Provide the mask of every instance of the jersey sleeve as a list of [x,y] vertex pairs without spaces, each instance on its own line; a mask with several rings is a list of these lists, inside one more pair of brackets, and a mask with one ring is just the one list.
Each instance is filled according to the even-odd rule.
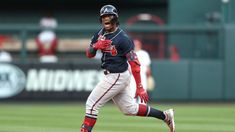
[[97,40],[100,32],[102,31],[100,30],[94,34],[91,39],[90,44],[86,50],[86,55],[88,58],[92,58],[96,55],[97,49],[96,51],[93,47],[93,44],[96,43]]
[[101,35],[102,29],[101,29],[93,35],[90,42],[90,46],[91,46],[95,43],[97,42],[99,35],[100,33]]
[[120,47],[121,45],[122,53],[124,56],[131,51],[134,50],[134,44],[132,40],[128,37],[125,37],[121,42]]
[[96,42],[98,38],[98,34],[96,32],[92,37],[90,43],[90,48],[95,42],[96,44]]

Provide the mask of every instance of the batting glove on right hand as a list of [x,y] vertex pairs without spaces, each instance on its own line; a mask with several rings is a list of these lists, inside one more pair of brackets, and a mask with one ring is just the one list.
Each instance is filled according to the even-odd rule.
[[112,42],[111,40],[98,40],[93,46],[93,48],[96,50],[100,50],[98,49],[103,50],[104,50],[110,47]]
[[141,104],[142,102],[147,103],[149,99],[147,92],[144,90],[142,84],[139,84],[136,89],[136,93],[135,98],[137,98],[139,96],[141,100]]

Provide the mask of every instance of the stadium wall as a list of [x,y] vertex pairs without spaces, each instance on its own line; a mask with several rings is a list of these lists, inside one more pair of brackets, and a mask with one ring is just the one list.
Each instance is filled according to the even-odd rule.
[[[2,85],[1,88],[0,100],[21,100],[25,101],[42,100],[73,100],[80,101],[86,99],[90,92],[104,75],[101,69],[99,69],[99,62],[93,61],[92,62],[74,63],[52,63],[48,64],[40,63],[26,63],[0,64],[0,81]],[[216,61],[212,60],[208,61],[202,60],[182,60],[178,62],[173,62],[166,60],[158,61],[160,60],[155,60],[152,65],[153,73],[156,82],[156,86],[153,91],[149,92],[152,101],[170,100],[171,101],[194,101],[209,100],[214,101],[221,100],[233,100],[235,96],[233,78],[227,78],[234,76],[233,67],[235,63],[233,61],[231,66],[224,65],[223,61]],[[25,75],[25,79],[19,75],[14,70],[4,67],[6,65],[15,66],[22,70]],[[20,84],[23,85],[22,89],[14,92],[14,90],[19,89]],[[8,89],[8,91],[4,96],[4,89]],[[229,70],[224,71],[224,66],[226,66]],[[26,81],[22,84],[22,79]],[[226,76],[226,80],[222,77]],[[20,81],[17,77],[21,77]],[[14,78],[12,80],[8,77]]]

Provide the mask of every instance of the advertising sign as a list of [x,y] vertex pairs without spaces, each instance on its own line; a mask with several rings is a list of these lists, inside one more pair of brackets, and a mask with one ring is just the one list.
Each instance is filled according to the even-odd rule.
[[44,63],[31,63],[21,64],[23,63],[15,64],[4,64],[0,63],[0,99],[4,99],[19,100],[23,99],[26,100],[43,100],[48,99],[48,100],[52,99],[56,100],[71,99],[82,99],[86,98],[99,81],[101,80],[104,75],[102,70],[97,70],[99,67],[99,65],[93,64],[94,65],[89,64],[53,63],[48,64]]
[[18,94],[25,88],[26,81],[26,77],[23,71],[19,68],[11,64],[8,64],[0,63],[0,99],[3,98],[8,98]]

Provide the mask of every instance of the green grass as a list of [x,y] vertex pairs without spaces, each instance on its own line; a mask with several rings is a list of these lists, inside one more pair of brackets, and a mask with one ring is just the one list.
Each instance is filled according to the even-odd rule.
[[[20,104],[14,103],[0,103],[0,132],[78,132],[84,116],[84,104],[74,103],[35,103],[37,104],[27,103]],[[235,104],[197,104],[192,104],[152,104],[151,106],[162,110],[170,108],[174,108],[175,110],[176,132],[235,132]],[[169,130],[165,124],[162,121],[152,118],[134,117],[124,116],[114,105],[108,104],[101,109],[96,125],[93,130],[93,132],[169,132]]]

